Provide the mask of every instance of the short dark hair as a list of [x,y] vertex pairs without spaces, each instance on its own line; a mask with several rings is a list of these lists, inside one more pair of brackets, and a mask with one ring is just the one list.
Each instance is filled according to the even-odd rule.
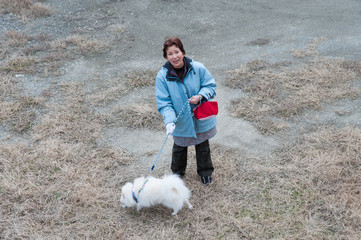
[[166,52],[168,48],[174,45],[180,49],[185,56],[185,52],[186,53],[183,47],[183,45],[180,39],[176,37],[171,38],[167,37],[164,42],[163,47],[163,57],[166,58],[167,58],[167,52]]

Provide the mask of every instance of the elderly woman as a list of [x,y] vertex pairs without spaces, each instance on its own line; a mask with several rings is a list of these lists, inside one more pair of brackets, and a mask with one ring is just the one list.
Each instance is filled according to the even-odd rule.
[[[173,173],[184,177],[187,164],[187,147],[195,145],[197,165],[197,172],[200,177],[203,184],[207,185],[213,182],[211,175],[214,170],[211,158],[209,142],[208,140],[216,135],[216,125],[217,121],[215,117],[205,120],[198,120],[192,115],[192,111],[195,106],[216,96],[216,84],[213,77],[203,64],[186,57],[182,42],[179,38],[166,38],[163,47],[163,57],[168,60],[157,74],[155,90],[157,106],[158,110],[163,117],[167,133],[173,135],[174,144],[172,151],[172,158],[171,169]],[[188,99],[190,106],[187,107],[177,120],[177,118]]]

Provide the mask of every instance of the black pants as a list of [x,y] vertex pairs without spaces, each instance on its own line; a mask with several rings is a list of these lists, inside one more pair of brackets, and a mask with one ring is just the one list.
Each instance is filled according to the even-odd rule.
[[[207,140],[195,146],[196,152],[197,168],[197,172],[199,176],[211,176],[214,169],[212,164],[210,152],[209,141]],[[179,176],[184,176],[186,170],[187,162],[187,147],[178,146],[174,142],[172,153],[172,159],[171,168],[172,172],[181,175]]]

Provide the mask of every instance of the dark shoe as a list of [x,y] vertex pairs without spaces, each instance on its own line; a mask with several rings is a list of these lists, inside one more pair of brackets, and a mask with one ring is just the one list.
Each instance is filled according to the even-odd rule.
[[212,177],[210,176],[204,176],[206,177],[201,177],[202,184],[204,185],[208,185],[212,183]]

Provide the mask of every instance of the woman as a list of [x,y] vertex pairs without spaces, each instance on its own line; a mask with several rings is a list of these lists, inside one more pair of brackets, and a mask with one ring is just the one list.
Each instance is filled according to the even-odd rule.
[[[187,162],[187,147],[195,144],[197,165],[197,172],[200,177],[203,184],[206,185],[212,183],[212,178],[213,166],[210,153],[209,141],[216,133],[216,125],[217,121],[215,117],[207,120],[199,120],[193,117],[192,111],[195,106],[216,96],[216,84],[213,77],[203,64],[186,57],[182,42],[179,38],[166,38],[163,47],[163,57],[168,60],[157,74],[155,92],[158,111],[162,114],[167,131],[167,134],[173,135],[174,143],[172,151],[172,158],[171,169],[173,173],[183,177],[185,173]],[[183,112],[177,120],[177,118],[187,100],[189,100],[190,107],[184,108]]]

